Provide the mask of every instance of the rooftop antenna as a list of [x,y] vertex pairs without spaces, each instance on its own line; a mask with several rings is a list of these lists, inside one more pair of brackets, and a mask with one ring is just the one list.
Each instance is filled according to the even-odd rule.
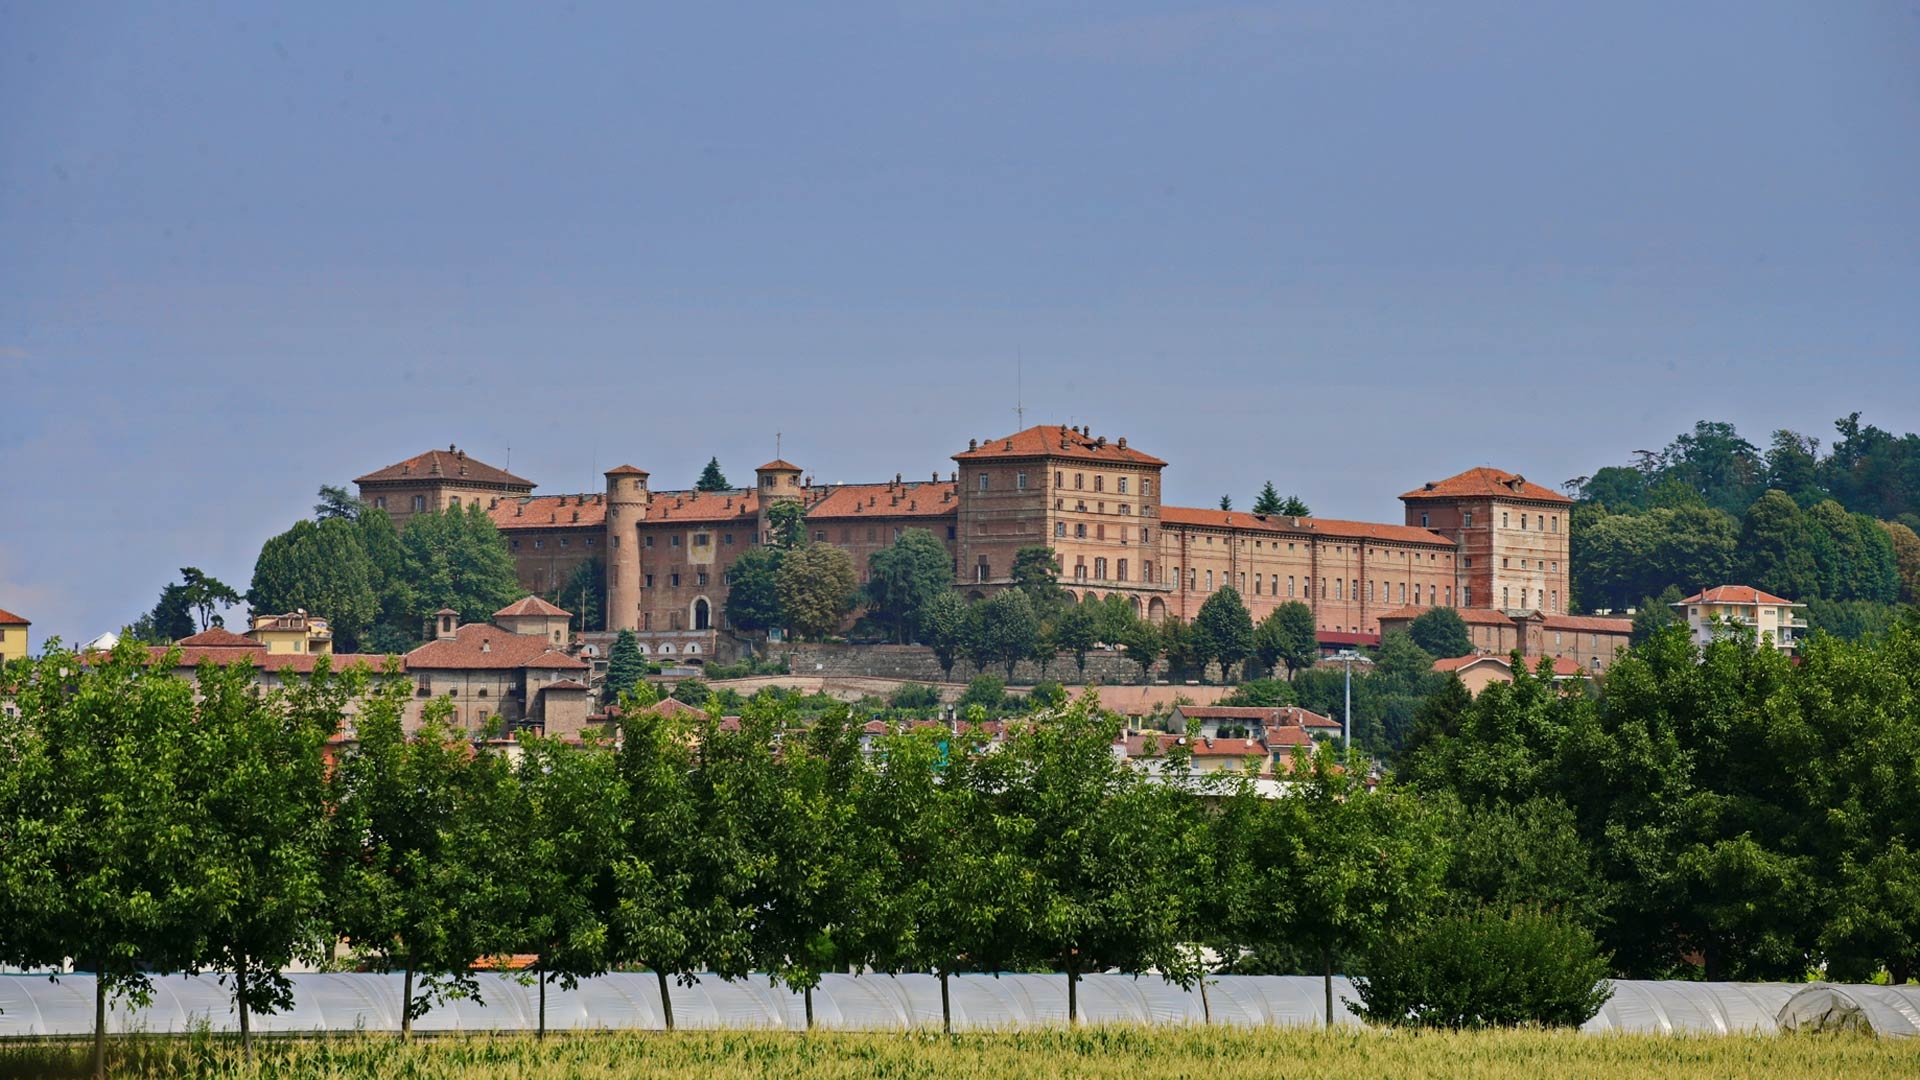
[[510,445],[506,447],[506,462],[503,471],[510,473],[511,471],[511,448]]
[[1023,395],[1023,355],[1017,352],[1016,367],[1016,405],[1015,410],[1018,422],[1017,430],[1025,430]]
[[776,430],[776,460],[783,460],[782,455],[782,433]]

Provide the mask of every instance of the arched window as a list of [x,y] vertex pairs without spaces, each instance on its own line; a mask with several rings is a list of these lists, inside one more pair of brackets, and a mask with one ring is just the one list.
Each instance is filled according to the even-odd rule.
[[708,601],[704,597],[694,600],[692,611],[693,629],[698,630],[706,630],[711,628],[711,609]]

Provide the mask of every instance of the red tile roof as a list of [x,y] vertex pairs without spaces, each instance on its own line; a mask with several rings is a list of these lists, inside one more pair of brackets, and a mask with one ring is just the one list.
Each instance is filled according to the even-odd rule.
[[520,487],[530,490],[536,486],[533,482],[481,462],[454,448],[444,451],[432,450],[357,478],[355,484],[408,481],[435,478]]
[[629,464],[624,464],[606,471],[604,475],[609,476],[633,475],[644,476],[651,476],[648,471]]
[[1455,545],[1450,539],[1429,530],[1410,526],[1307,517],[1297,519],[1207,508],[1162,506],[1160,514],[1163,525],[1248,530],[1305,537],[1319,536],[1443,547],[1451,551]]
[[1525,480],[1523,476],[1490,467],[1477,467],[1440,481],[1430,482],[1399,497],[1403,500],[1416,500],[1429,498],[1490,497],[1562,504],[1570,504],[1574,501],[1563,494]]
[[1784,606],[1805,606],[1749,586],[1727,585],[1707,589],[1679,602],[1681,604],[1765,604]]
[[1632,618],[1595,616],[1548,615],[1542,618],[1541,623],[1546,629],[1624,635],[1632,632]]
[[975,448],[953,455],[955,461],[970,462],[998,459],[1046,457],[1107,463],[1164,466],[1166,462],[1124,445],[1124,440],[1112,441],[1082,434],[1066,426],[1040,425],[1006,436],[979,442]]
[[604,529],[606,513],[604,494],[577,494],[497,499],[486,510],[495,527],[504,530],[574,528],[597,530]]
[[670,493],[656,493],[648,511],[647,519],[641,523],[642,527],[658,522],[681,523],[722,523],[734,521],[754,521],[759,513],[757,493],[732,491],[706,493],[693,491]]
[[[1177,745],[1184,742],[1194,757],[1266,757],[1267,748],[1254,739],[1205,739],[1158,733],[1142,733],[1125,735],[1127,757],[1139,757],[1149,754],[1164,757]],[[1154,740],[1154,749],[1149,751],[1149,740]]]
[[573,680],[561,680],[547,684],[544,689],[548,691],[572,691],[585,692],[589,690],[588,686],[583,683]]
[[1459,672],[1482,663],[1492,663],[1504,669],[1510,670],[1506,660],[1492,654],[1477,654],[1459,657],[1438,659],[1432,665],[1432,670],[1440,673]]
[[1317,642],[1322,645],[1357,645],[1378,646],[1381,642],[1381,635],[1347,631],[1331,631],[1321,630],[1316,633]]
[[[1482,625],[1513,626],[1515,621],[1500,611],[1480,608],[1455,608],[1463,621],[1471,625]],[[1411,620],[1429,611],[1434,610],[1432,606],[1414,606],[1410,605],[1381,613],[1375,617],[1382,622]]]
[[824,490],[825,494],[809,506],[806,517],[810,520],[897,517],[937,518],[957,515],[958,506],[955,484],[951,482],[903,482],[897,483],[838,485]]
[[505,617],[528,616],[570,617],[570,613],[536,596],[530,595],[494,613],[494,618]]
[[266,648],[263,644],[227,630],[222,627],[214,627],[205,631],[180,639],[175,643],[188,648]]
[[1340,728],[1339,723],[1309,710],[1293,706],[1275,707],[1239,707],[1182,705],[1176,708],[1177,713],[1190,720],[1222,719],[1259,721],[1263,726],[1280,724],[1305,727]]
[[179,651],[178,668],[196,668],[204,660],[220,665],[244,663],[267,672],[278,673],[288,671],[311,673],[319,659],[324,655],[330,660],[330,669],[337,672],[357,664],[365,664],[377,672],[385,667],[386,656],[373,654],[270,654],[265,646],[249,642],[246,648],[227,646],[147,646],[148,663],[157,663],[170,651]]
[[783,459],[777,458],[756,468],[754,472],[775,471],[784,471],[797,472],[802,471],[800,467]]
[[0,625],[30,625],[30,621],[23,617],[14,614],[4,609],[0,609]]
[[405,656],[407,670],[508,670],[526,668],[569,670],[588,670],[587,664],[551,648],[545,637],[515,634],[487,623],[471,623],[459,627],[452,638],[432,641],[415,649]]
[[1294,726],[1280,726],[1263,729],[1264,741],[1269,749],[1311,746],[1313,742],[1312,735],[1305,728]]
[[[1470,656],[1437,660],[1432,666],[1432,670],[1443,673],[1453,672],[1457,673],[1482,663],[1495,665],[1510,678],[1511,668],[1507,657],[1493,654],[1478,654]],[[1576,661],[1563,657],[1553,657],[1552,662],[1552,675],[1557,678],[1568,678],[1586,675],[1586,670]],[[1538,664],[1538,658],[1523,658],[1530,672]]]

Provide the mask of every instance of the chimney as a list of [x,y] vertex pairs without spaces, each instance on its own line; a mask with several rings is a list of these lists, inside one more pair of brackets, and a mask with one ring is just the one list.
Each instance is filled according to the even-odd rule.
[[490,654],[491,651],[489,639],[483,638],[481,644],[480,650],[482,654]]
[[1117,440],[1117,444],[1118,448],[1123,450],[1127,448],[1128,443],[1127,438],[1123,436]]
[[969,451],[975,451],[978,447],[978,440],[970,438],[969,443]]

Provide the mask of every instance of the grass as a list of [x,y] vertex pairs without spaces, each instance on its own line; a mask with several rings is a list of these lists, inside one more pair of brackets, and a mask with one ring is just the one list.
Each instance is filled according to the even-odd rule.
[[[1116,1026],[963,1035],[757,1032],[733,1031],[554,1035],[543,1042],[523,1034],[440,1037],[403,1044],[388,1035],[261,1041],[251,1063],[228,1037],[126,1039],[109,1046],[110,1075],[118,1077],[338,1080],[367,1077],[431,1080],[622,1078],[825,1080],[864,1078],[990,1080],[1073,1078],[1116,1080],[1362,1077],[1403,1078],[1483,1077],[1495,1080],[1557,1080],[1564,1077],[1880,1077],[1920,1075],[1920,1040],[1893,1040],[1861,1035],[1752,1037],[1592,1036],[1569,1032],[1515,1031],[1444,1033],[1149,1028]],[[84,1041],[0,1044],[0,1078],[88,1076],[90,1050]]]

